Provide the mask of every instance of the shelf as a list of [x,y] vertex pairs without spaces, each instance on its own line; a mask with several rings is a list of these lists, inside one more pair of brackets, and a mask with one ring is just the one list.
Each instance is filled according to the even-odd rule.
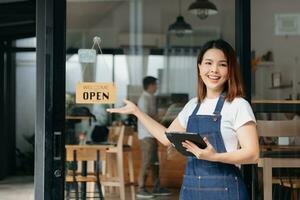
[[274,65],[274,62],[272,61],[262,61],[258,63],[257,66],[260,67],[269,67]]
[[274,100],[268,99],[260,99],[256,100],[257,99],[251,101],[252,104],[300,104],[300,100],[284,100],[278,99]]
[[286,84],[278,86],[273,86],[268,89],[278,89],[291,88],[293,87],[293,85],[291,82],[290,84]]
[[300,110],[300,100],[267,100],[262,99],[258,100],[253,100],[251,101],[254,112],[261,113],[282,113],[286,112],[287,113],[291,112],[291,113],[296,111],[294,110]]

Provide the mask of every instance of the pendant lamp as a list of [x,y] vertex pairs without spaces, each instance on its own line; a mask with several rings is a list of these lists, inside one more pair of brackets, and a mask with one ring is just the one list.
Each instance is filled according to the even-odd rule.
[[188,9],[188,11],[192,14],[196,15],[201,19],[205,19],[210,15],[214,15],[218,13],[218,11],[216,7],[213,3],[208,0],[197,0],[191,4]]
[[171,33],[176,34],[176,36],[181,37],[185,34],[189,34],[192,33],[192,29],[191,25],[186,22],[185,22],[184,18],[181,14],[181,0],[179,0],[179,14],[176,19],[175,23],[171,24],[168,29],[168,32]]

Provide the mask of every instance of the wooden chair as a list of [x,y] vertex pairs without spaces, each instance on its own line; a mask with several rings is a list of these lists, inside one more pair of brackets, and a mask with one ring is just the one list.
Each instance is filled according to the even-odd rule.
[[257,128],[259,136],[268,137],[283,137],[300,136],[300,120],[257,120]]
[[[65,150],[66,148],[66,161],[73,164],[72,165],[71,173],[66,173],[65,179],[66,183],[73,183],[75,186],[75,198],[79,200],[79,194],[78,183],[87,183],[89,182],[96,183],[99,194],[97,198],[104,199],[103,196],[100,181],[101,178],[99,166],[100,160],[103,167],[102,170],[105,171],[106,153],[106,148],[102,146],[78,145],[66,145]],[[86,162],[87,165],[91,160],[95,167],[93,171],[86,171],[87,170],[84,166],[83,169],[84,171],[78,172],[77,167],[79,162]],[[67,195],[66,199],[70,199],[70,194],[67,188]],[[86,195],[86,188],[85,188],[82,195]]]
[[[133,131],[123,125],[115,125],[110,127],[109,138],[109,143],[114,143],[115,145],[110,147],[107,151],[107,175],[112,181],[106,181],[104,180],[101,182],[104,187],[109,186],[111,191],[112,191],[111,187],[118,187],[120,194],[120,199],[125,200],[125,185],[130,185],[131,189],[131,195],[133,200],[135,200],[134,176],[132,149]],[[124,168],[124,153],[127,153],[128,162],[129,178],[129,183],[125,183]]]
[[[257,123],[257,128],[259,136],[264,137],[295,137],[300,136],[300,121],[298,120],[280,120],[276,121],[268,120],[258,120]],[[298,199],[297,194],[297,190],[299,190],[300,188],[300,177],[292,177],[289,175],[285,175],[277,177],[272,177],[272,183],[276,183],[281,185],[287,187],[291,188],[292,192],[292,199]],[[262,153],[267,150],[272,153],[278,151],[282,152],[286,152],[290,151],[294,147],[290,146],[287,146],[279,148],[276,148],[276,146],[266,145],[261,147]],[[267,157],[272,155],[265,154],[264,156]],[[265,174],[263,174],[264,178],[265,180]],[[298,167],[300,168],[300,163]]]

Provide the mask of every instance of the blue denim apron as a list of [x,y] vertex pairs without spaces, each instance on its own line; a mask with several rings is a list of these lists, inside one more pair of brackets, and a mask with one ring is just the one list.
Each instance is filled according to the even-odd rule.
[[[195,157],[188,157],[184,178],[180,193],[180,200],[247,200],[248,197],[245,185],[241,177],[240,169],[234,165],[217,162],[213,162],[199,159]],[[198,104],[189,118],[187,128],[188,132],[196,133],[203,137],[207,137],[208,140],[218,153],[226,152],[226,150],[220,129],[221,121],[221,112],[225,99],[222,93],[218,101],[215,109],[213,115],[196,115],[201,104]]]

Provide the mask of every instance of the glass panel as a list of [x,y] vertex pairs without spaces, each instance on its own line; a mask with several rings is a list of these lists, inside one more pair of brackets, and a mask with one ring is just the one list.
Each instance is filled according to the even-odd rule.
[[36,47],[36,37],[32,37],[34,38],[28,38],[20,39],[16,40],[15,45],[17,47],[28,47],[26,48],[31,47]]
[[[154,94],[156,100],[154,106],[157,120],[168,126],[188,100],[196,96],[197,79],[196,74],[196,64],[197,54],[206,40],[222,38],[234,45],[235,15],[234,0],[223,1],[219,0],[212,1],[218,9],[218,14],[202,19],[189,13],[187,9],[192,2],[168,0],[161,1],[155,0],[132,0],[126,1],[104,0],[92,1],[70,0],[67,3],[67,42],[66,85],[67,98],[66,105],[66,144],[81,145],[81,147],[99,147],[104,144],[111,144],[111,136],[116,124],[124,124],[129,132],[134,133],[132,140],[134,145],[131,150],[134,154],[134,178],[131,182],[139,183],[137,175],[140,170],[135,167],[141,165],[140,145],[137,130],[137,120],[132,116],[116,114],[110,115],[104,110],[109,107],[119,107],[123,105],[123,99],[127,98],[137,104],[140,97],[143,92],[143,77],[150,76],[157,78],[157,89]],[[77,82],[114,82],[116,89],[116,104],[75,104],[75,90]],[[184,165],[179,165],[174,161],[169,162],[175,162],[168,166],[175,166],[176,176],[167,169],[161,169],[160,177],[162,186],[172,189],[174,199],[178,199],[184,169]],[[89,49],[93,47],[97,52],[96,63],[86,64],[79,61],[78,49]],[[185,21],[192,26],[192,32],[187,31],[179,32],[168,31],[170,25],[174,23],[179,15],[183,16]],[[76,171],[88,171],[80,166],[81,162],[74,164],[67,162],[66,168],[67,176]],[[66,180],[66,196],[73,195],[77,185],[72,184],[70,176]],[[167,166],[166,151],[165,147],[160,146],[159,154],[162,159],[160,165]],[[104,55],[101,55],[97,44],[93,44],[93,39],[96,35],[101,38],[100,46]],[[179,102],[181,109],[173,109],[171,116],[166,116],[171,105]],[[89,185],[79,183],[79,191],[89,191]],[[112,170],[117,161],[107,166],[107,170]],[[126,186],[126,198],[130,198],[131,192]],[[148,180],[146,186],[153,186],[152,180]],[[105,194],[107,200],[111,197],[108,190]],[[130,169],[124,164],[123,168],[126,172]],[[109,138],[104,136],[109,128]],[[122,198],[122,188],[118,197]],[[125,182],[131,181],[125,176]]]
[[159,77],[159,73],[164,69],[164,56],[160,55],[149,55],[148,63],[147,76]]
[[36,90],[36,52],[19,52],[14,54],[15,55],[16,77],[16,150],[16,169],[20,174],[24,174],[33,175],[34,169],[34,144],[35,130]]
[[114,81],[116,85],[117,89],[117,100],[115,104],[116,107],[119,107],[123,105],[123,98],[124,100],[127,96],[127,88],[129,84],[129,76],[128,67],[125,55],[116,55],[114,58],[115,67],[114,74]]
[[[258,128],[260,137],[261,151],[261,157],[260,164],[269,159],[269,163],[263,165],[259,165],[258,172],[258,190],[256,199],[273,199],[279,199],[285,197],[289,198],[296,191],[290,187],[295,181],[299,181],[300,145],[299,115],[300,111],[299,75],[299,41],[300,31],[297,27],[300,21],[300,16],[297,7],[300,7],[300,2],[296,1],[276,1],[263,0],[251,2],[252,56],[252,103],[258,122]],[[272,163],[276,160],[278,164],[275,169]],[[268,176],[262,176],[263,173],[268,174]],[[273,183],[273,192],[272,189],[272,181]],[[269,123],[268,127],[265,123]]]

